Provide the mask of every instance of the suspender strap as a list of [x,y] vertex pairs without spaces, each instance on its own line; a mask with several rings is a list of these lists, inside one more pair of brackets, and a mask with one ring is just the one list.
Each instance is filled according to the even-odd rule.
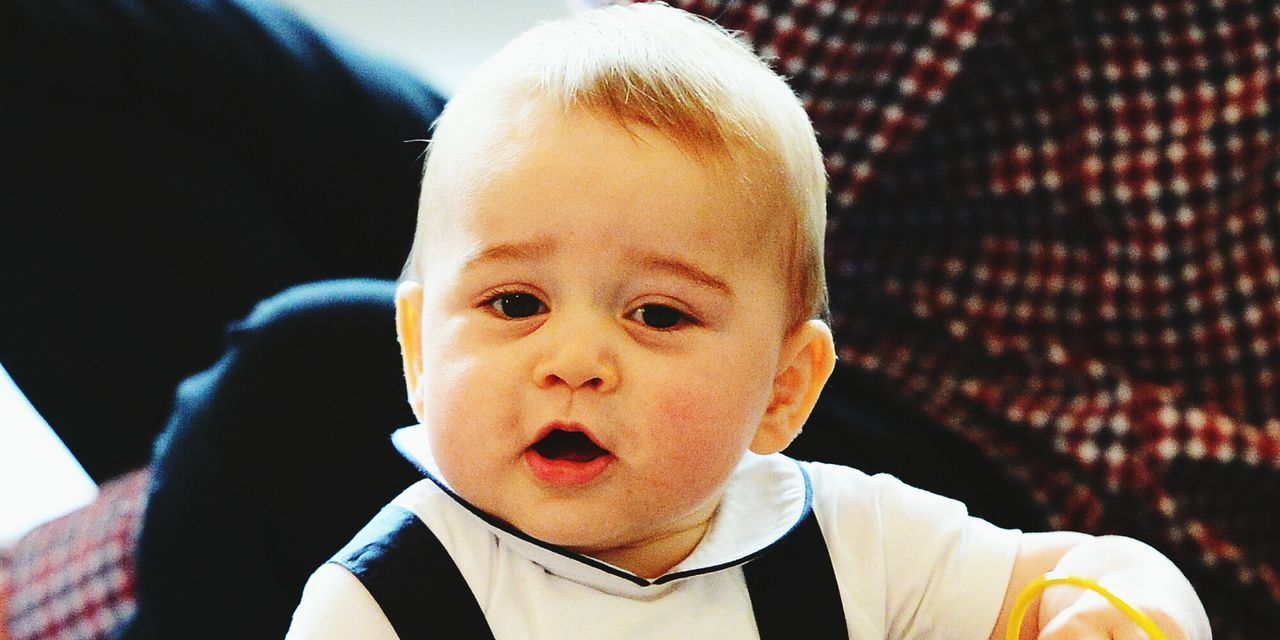
[[761,640],[774,640],[790,638],[819,639],[848,639],[848,633],[842,602],[827,547],[815,515],[810,511],[799,525],[761,556],[749,561],[743,568]]
[[430,639],[445,629],[451,629],[449,636],[492,640],[493,636],[482,611],[471,590],[450,556],[430,529],[411,512],[396,506],[387,506],[330,560],[345,567],[357,577],[377,602],[400,638],[406,640]]
[[[494,638],[478,603],[452,559],[431,530],[412,513],[397,506],[386,506],[352,541],[330,560],[351,570],[378,603],[401,640],[427,639],[444,628],[456,629],[452,636],[490,640]],[[843,639],[848,638],[842,603],[825,541],[815,515],[810,511],[796,527],[762,555],[745,564],[743,570],[761,640],[800,638],[808,640]],[[440,624],[447,617],[448,627]]]

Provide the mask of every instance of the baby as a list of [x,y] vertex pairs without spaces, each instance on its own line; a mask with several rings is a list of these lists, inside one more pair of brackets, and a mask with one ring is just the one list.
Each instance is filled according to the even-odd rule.
[[[422,425],[398,432],[395,443],[428,476],[401,495],[307,584],[289,638],[406,638],[431,628],[450,629],[474,608],[479,628],[450,635],[508,638],[750,638],[776,634],[811,638],[823,626],[850,638],[999,638],[1023,585],[1052,570],[1096,580],[1153,618],[1170,638],[1209,638],[1207,618],[1191,586],[1167,559],[1133,539],[1009,531],[970,517],[957,502],[844,467],[795,461],[780,454],[801,429],[835,363],[822,264],[826,183],[814,131],[794,94],[748,48],[715,26],[663,5],[600,9],[533,29],[471,76],[438,122],[425,173],[417,235],[397,298],[397,319],[410,402]],[[1136,624],[1095,592],[1051,585],[1021,625],[1025,638],[1138,638]]]

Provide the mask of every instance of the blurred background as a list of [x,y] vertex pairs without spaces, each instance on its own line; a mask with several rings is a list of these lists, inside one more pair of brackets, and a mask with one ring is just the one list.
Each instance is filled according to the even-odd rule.
[[281,0],[327,33],[355,43],[369,51],[394,59],[425,78],[446,95],[451,95],[467,72],[503,44],[537,22],[558,18],[568,14],[578,0],[294,0]]

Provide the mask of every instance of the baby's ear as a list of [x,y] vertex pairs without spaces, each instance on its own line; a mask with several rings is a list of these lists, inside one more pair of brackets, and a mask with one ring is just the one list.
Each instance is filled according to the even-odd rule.
[[774,379],[771,400],[750,447],[753,452],[763,455],[783,451],[797,435],[813,409],[823,387],[834,369],[835,359],[834,344],[830,328],[821,320],[809,320],[789,333],[784,342],[777,374]]
[[397,334],[400,345],[409,403],[414,414],[420,422],[424,419],[422,381],[423,368],[421,330],[423,301],[423,290],[419,283],[407,281],[400,283],[396,291],[396,322]]

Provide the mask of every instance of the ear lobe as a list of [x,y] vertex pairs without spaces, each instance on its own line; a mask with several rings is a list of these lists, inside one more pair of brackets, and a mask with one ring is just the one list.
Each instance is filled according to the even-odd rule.
[[796,437],[815,406],[822,389],[833,371],[835,364],[834,341],[829,327],[821,320],[809,320],[792,331],[784,342],[778,373],[774,380],[771,400],[750,447],[753,452],[764,455],[781,451]]
[[421,422],[424,414],[423,396],[421,387],[423,370],[421,331],[423,300],[423,291],[420,283],[405,281],[397,287],[395,298],[397,335],[400,347],[409,403],[416,418]]

